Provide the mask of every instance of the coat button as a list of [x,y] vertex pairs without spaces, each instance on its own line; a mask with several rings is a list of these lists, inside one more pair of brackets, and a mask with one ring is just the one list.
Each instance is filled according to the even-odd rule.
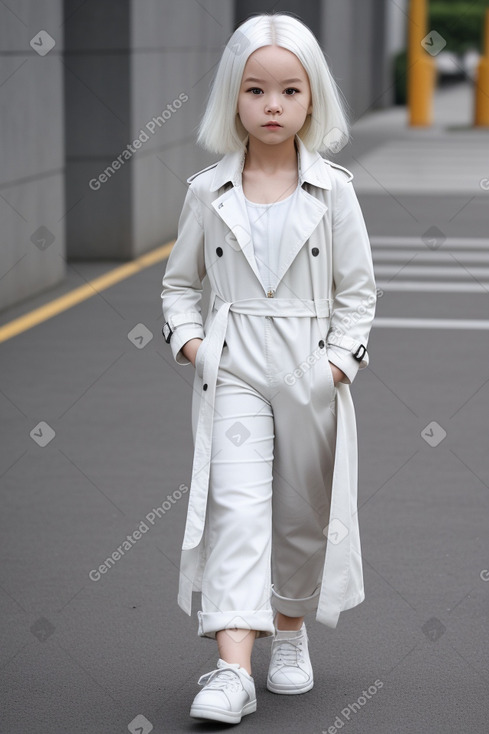
[[322,349],[324,348],[325,344],[324,340],[321,339],[318,343],[319,348]]
[[206,391],[208,389],[208,385],[206,382],[203,386],[203,390]]
[[313,256],[315,257],[318,256],[319,252],[319,249],[317,247],[313,247],[311,251]]
[[217,247],[216,250],[217,255],[220,257],[223,255],[223,251],[221,247]]

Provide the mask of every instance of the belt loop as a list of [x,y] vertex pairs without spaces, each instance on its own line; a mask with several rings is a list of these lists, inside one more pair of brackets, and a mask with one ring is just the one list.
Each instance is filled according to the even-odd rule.
[[331,299],[315,299],[314,301],[316,316],[319,318],[330,318],[332,313]]

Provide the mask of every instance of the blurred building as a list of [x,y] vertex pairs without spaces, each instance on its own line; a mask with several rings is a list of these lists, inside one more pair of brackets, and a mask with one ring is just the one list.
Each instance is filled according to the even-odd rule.
[[70,263],[78,259],[128,260],[174,238],[188,175],[215,160],[195,145],[196,130],[222,48],[236,26],[251,13],[285,10],[298,16],[316,33],[355,119],[372,109],[393,104],[392,56],[404,45],[406,0],[292,0],[284,2],[265,0],[105,0],[19,0],[14,4],[0,3],[1,74],[0,79],[1,111],[0,144],[4,158],[0,170],[2,237],[0,252],[0,310],[60,283]]

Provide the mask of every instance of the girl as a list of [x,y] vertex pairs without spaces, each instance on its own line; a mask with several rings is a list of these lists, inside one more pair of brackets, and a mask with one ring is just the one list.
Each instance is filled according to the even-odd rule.
[[[318,150],[335,150],[347,140],[347,127],[338,92],[318,43],[308,28],[288,14],[252,16],[234,32],[223,53],[197,139],[209,150],[225,155],[219,162],[192,176],[180,219],[178,235],[163,278],[164,335],[178,363],[195,365],[192,418],[194,456],[185,534],[182,548],[178,604],[190,615],[192,590],[202,591],[198,635],[217,640],[219,655],[216,669],[202,676],[190,713],[192,717],[236,723],[257,708],[250,658],[255,637],[273,638],[267,688],[277,694],[299,694],[312,689],[313,681],[304,616],[314,611],[319,622],[335,628],[340,612],[361,603],[364,594],[357,510],[357,466],[355,417],[349,387],[359,368],[368,365],[366,345],[374,313],[376,295],[368,236],[348,171],[320,156]],[[206,275],[211,295],[205,323],[201,313],[202,281]]]

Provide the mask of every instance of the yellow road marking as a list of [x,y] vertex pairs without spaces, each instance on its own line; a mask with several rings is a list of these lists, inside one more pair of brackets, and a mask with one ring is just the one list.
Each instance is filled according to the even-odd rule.
[[110,271],[63,295],[0,327],[0,343],[5,341],[43,322],[112,286],[113,285],[168,257],[174,244],[172,241]]

